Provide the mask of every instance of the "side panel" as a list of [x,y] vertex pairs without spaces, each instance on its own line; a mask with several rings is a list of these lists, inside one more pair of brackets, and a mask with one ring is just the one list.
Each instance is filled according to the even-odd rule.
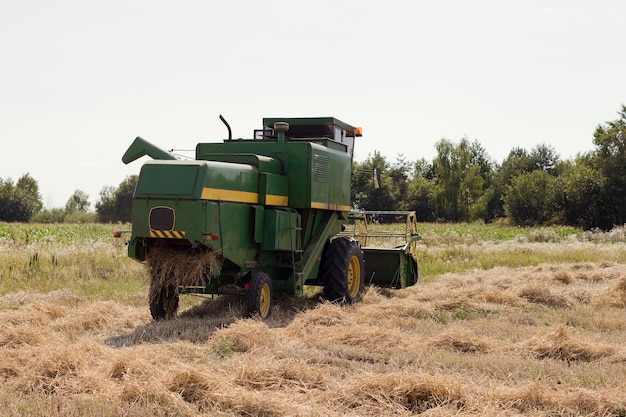
[[311,144],[311,186],[310,207],[320,209],[338,211],[350,211],[351,207],[350,195],[351,177],[351,171],[352,167],[349,155],[342,151],[321,146],[317,144]]
[[329,150],[330,162],[330,178],[328,202],[331,210],[344,211],[351,211],[351,190],[352,168],[352,162],[348,155],[344,152],[333,150]]
[[193,196],[196,184],[196,180],[200,171],[204,171],[203,166],[189,164],[185,165],[160,162],[156,163],[145,164],[140,171],[140,177],[141,181],[138,181],[135,191],[135,196],[147,196],[151,195],[170,196],[183,196],[188,197]]
[[224,257],[240,267],[244,266],[246,261],[255,260],[258,246],[254,241],[254,234],[255,228],[253,223],[255,218],[255,212],[254,207],[247,204],[224,202],[207,202],[208,206],[217,206],[219,219],[219,234],[222,252]]
[[202,189],[201,198],[205,200],[225,201],[253,204],[258,204],[258,169],[248,165],[222,162],[208,161],[206,163],[208,168],[202,180]]
[[262,246],[262,250],[271,250],[290,251],[298,249],[300,245],[297,241],[296,226],[297,228],[299,214],[293,211],[279,210],[271,210],[265,209],[264,230]]
[[263,239],[264,227],[264,222],[265,210],[263,206],[253,206],[254,214],[254,241],[257,243],[262,243]]
[[285,207],[289,205],[288,190],[288,182],[286,176],[268,173],[261,173],[259,176],[259,204],[273,206],[281,206]]
[[[259,189],[254,191],[259,193],[257,200],[251,194],[237,193],[229,194],[239,201],[249,203],[291,207],[297,209],[305,209],[309,208],[347,212],[351,209],[350,193],[352,160],[342,144],[326,143],[330,146],[304,140],[295,140],[286,142],[241,140],[212,144],[198,144],[196,152],[199,157],[216,159],[221,157],[233,159],[237,153],[248,154],[252,153],[271,158],[272,163],[272,172],[266,172],[259,168],[260,174],[258,181]],[[207,193],[203,197],[214,199],[225,199],[226,193]],[[224,164],[232,167],[244,165],[224,162],[207,161],[211,171],[214,164]],[[287,184],[288,198],[286,204],[283,194],[285,180]],[[229,186],[224,188],[235,189],[235,183],[229,182]],[[279,165],[285,170],[279,173],[276,172]],[[258,162],[259,167],[265,167],[262,163]],[[256,156],[260,162],[262,157]],[[244,200],[250,196],[249,202]]]

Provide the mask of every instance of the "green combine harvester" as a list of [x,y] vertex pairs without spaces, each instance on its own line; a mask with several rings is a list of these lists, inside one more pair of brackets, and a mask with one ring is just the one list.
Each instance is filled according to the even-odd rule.
[[[362,248],[359,240],[364,237],[349,233],[349,225],[360,215],[351,211],[352,156],[356,137],[361,136],[361,130],[332,117],[306,118],[264,118],[262,128],[254,131],[253,139],[233,139],[228,123],[220,116],[228,129],[229,137],[219,143],[197,143],[194,160],[181,159],[137,136],[121,160],[127,164],[146,155],[152,157],[141,168],[132,203],[132,229],[128,247],[129,257],[147,264],[151,279],[149,302],[152,316],[155,320],[175,317],[180,294],[245,294],[248,314],[266,319],[271,313],[273,292],[281,292],[296,296],[304,295],[305,286],[322,286],[325,298],[333,302],[350,303],[360,300],[366,284],[397,288],[413,285],[418,280],[418,265],[411,252],[411,246],[419,237],[415,231],[406,234],[405,244],[392,248]],[[370,262],[375,273],[368,274]]]

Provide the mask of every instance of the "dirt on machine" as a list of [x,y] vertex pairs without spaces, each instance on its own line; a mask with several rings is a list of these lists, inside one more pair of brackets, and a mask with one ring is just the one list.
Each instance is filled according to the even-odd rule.
[[[157,320],[175,317],[181,294],[240,295],[245,296],[248,315],[267,318],[271,313],[275,292],[303,297],[306,286],[322,286],[325,300],[349,304],[360,300],[367,284],[400,289],[415,284],[418,279],[418,266],[412,249],[418,238],[414,212],[384,212],[407,220],[405,232],[378,232],[367,229],[368,220],[384,213],[353,210],[351,204],[352,159],[356,139],[362,135],[361,128],[352,126],[333,117],[286,118],[281,117],[263,118],[261,128],[254,131],[251,139],[233,139],[229,124],[220,116],[228,129],[228,138],[218,142],[197,144],[194,159],[183,159],[137,136],[121,159],[126,165],[146,155],[152,158],[142,165],[133,196],[131,234],[128,244],[128,256],[147,265],[151,280],[149,302],[152,317]],[[369,246],[383,238],[402,239],[392,247]]]

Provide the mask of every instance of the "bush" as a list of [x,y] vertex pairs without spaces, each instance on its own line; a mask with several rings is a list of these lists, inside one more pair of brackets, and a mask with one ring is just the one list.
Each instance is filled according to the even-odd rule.
[[127,222],[131,221],[132,198],[138,179],[138,175],[130,175],[117,188],[110,186],[104,187],[100,193],[100,199],[96,204],[97,220],[104,223]]
[[559,188],[557,178],[542,170],[536,170],[529,173],[521,174],[513,179],[504,197],[505,209],[507,215],[512,223],[519,225],[545,225],[555,223],[561,216],[561,211],[558,204],[557,195]]
[[14,184],[11,179],[3,180],[0,177],[0,221],[15,222],[27,222],[42,209],[43,205],[39,191],[38,184],[29,174],[25,174]]
[[79,211],[74,213],[65,215],[64,223],[81,224],[95,223],[97,220],[97,214],[94,212],[89,212]]
[[32,218],[32,221],[36,223],[44,223],[48,224],[57,223],[63,223],[65,219],[65,210],[60,208],[54,208],[50,209],[45,209]]

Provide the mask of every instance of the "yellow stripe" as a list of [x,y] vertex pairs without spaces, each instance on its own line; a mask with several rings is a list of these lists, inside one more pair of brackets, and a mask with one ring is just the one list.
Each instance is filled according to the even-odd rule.
[[185,237],[187,232],[183,231],[173,231],[159,230],[155,230],[151,229],[150,231],[150,235],[151,237],[160,238],[176,238],[180,239]]
[[258,193],[253,192],[239,191],[220,189],[204,187],[200,198],[206,200],[227,201],[249,203],[254,204],[258,204]]
[[273,195],[267,194],[266,197],[266,205],[283,206],[288,206],[288,196],[277,195]]
[[322,209],[337,211],[350,211],[352,207],[345,205],[335,204],[316,202],[312,202],[311,204],[311,208]]

